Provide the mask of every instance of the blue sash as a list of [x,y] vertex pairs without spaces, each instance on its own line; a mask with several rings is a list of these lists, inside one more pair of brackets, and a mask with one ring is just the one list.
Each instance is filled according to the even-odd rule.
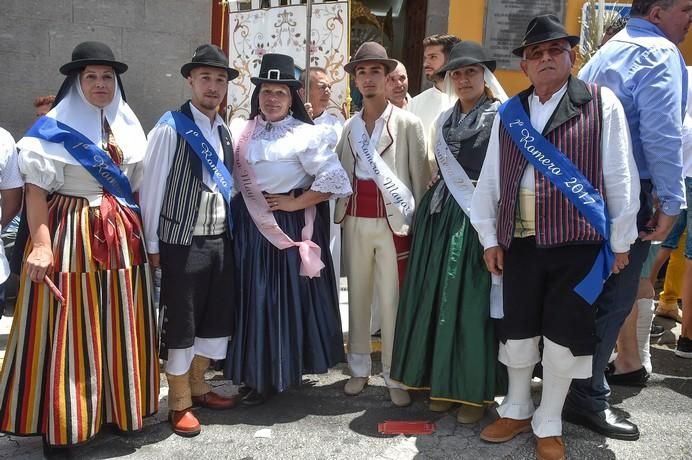
[[233,184],[233,179],[228,169],[218,156],[210,142],[208,142],[197,126],[190,118],[181,112],[177,111],[170,111],[165,113],[159,121],[172,127],[188,143],[208,172],[217,186],[228,206],[227,212],[229,227],[230,231],[233,227],[230,205],[232,196]]
[[603,198],[582,173],[569,159],[532,126],[530,120],[519,99],[516,95],[499,108],[500,120],[516,145],[530,164],[562,192],[604,239],[604,243],[589,273],[575,288],[575,292],[591,305],[595,302],[602,290],[603,285],[610,275],[615,258],[609,244],[610,230],[608,213]]
[[133,209],[138,210],[128,178],[113,161],[109,154],[100,147],[96,145],[84,135],[73,128],[50,117],[41,116],[27,132],[26,136],[33,137],[57,144],[63,144],[64,148],[101,184],[104,190],[112,195],[122,203]]

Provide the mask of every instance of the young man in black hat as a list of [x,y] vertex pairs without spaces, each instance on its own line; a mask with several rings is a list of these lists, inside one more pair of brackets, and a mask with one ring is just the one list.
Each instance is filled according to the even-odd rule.
[[[570,75],[578,37],[569,35],[554,15],[541,15],[530,21],[522,45],[512,52],[522,58],[521,66],[533,86],[501,105],[493,127],[485,160],[473,198],[471,216],[485,250],[484,257],[488,270],[504,279],[504,315],[497,330],[501,340],[498,359],[508,367],[509,392],[498,410],[500,418],[481,431],[481,438],[489,442],[506,442],[521,432],[533,431],[537,439],[537,458],[542,459],[563,459],[565,454],[562,438],[561,412],[572,378],[590,377],[596,341],[593,304],[610,272],[616,273],[627,265],[629,246],[636,239],[635,219],[638,207],[639,183],[622,106],[610,90],[587,84]],[[530,383],[534,366],[540,361],[543,366],[543,392],[540,406],[535,410],[530,393]],[[541,340],[543,344],[542,358],[538,347]]]
[[233,274],[232,245],[230,234],[232,222],[229,204],[232,181],[230,174],[233,160],[231,135],[216,109],[227,92],[228,82],[238,76],[238,71],[228,67],[228,58],[218,46],[206,44],[198,47],[190,62],[182,66],[181,73],[191,88],[191,99],[174,112],[167,112],[149,134],[141,196],[141,204],[150,263],[162,270],[161,305],[164,310],[161,343],[161,358],[167,359],[166,372],[169,385],[169,418],[174,431],[181,436],[193,436],[201,432],[200,424],[191,411],[192,404],[213,409],[227,409],[235,406],[235,400],[214,393],[203,377],[211,359],[224,359],[233,327]]
[[349,328],[348,359],[351,376],[344,389],[347,395],[358,395],[367,383],[371,370],[370,345],[370,325],[372,300],[375,290],[381,312],[382,354],[383,373],[392,402],[398,406],[410,405],[410,398],[405,388],[389,379],[400,282],[404,275],[410,242],[409,233],[416,201],[422,197],[431,175],[427,161],[422,124],[415,116],[388,103],[385,93],[386,76],[396,67],[396,61],[389,59],[384,48],[376,42],[365,42],[344,69],[350,73],[363,97],[363,110],[348,120],[336,151],[353,185],[354,192],[351,197],[337,200],[335,220],[344,226],[344,252],[349,294]]

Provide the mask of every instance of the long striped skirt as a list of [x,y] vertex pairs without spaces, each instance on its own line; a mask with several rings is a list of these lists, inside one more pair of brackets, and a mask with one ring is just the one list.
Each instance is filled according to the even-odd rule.
[[[143,418],[158,410],[159,370],[156,348],[156,329],[151,278],[143,242],[140,217],[129,209],[121,206],[111,196],[105,195],[101,207],[90,207],[86,199],[55,194],[49,202],[49,227],[54,257],[53,279],[67,301],[60,303],[44,283],[32,283],[23,268],[13,322],[0,375],[0,431],[17,435],[42,435],[50,445],[67,446],[82,443],[96,435],[104,424],[113,424],[122,431],[140,430],[143,426]],[[24,261],[30,252],[32,244],[30,240],[25,248]]]

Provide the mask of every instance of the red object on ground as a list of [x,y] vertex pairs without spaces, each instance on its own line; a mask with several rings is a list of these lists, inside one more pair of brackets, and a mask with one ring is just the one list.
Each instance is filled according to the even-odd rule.
[[417,435],[427,435],[432,434],[435,430],[435,423],[424,421],[386,421],[383,423],[378,423],[378,430],[380,434],[394,434]]

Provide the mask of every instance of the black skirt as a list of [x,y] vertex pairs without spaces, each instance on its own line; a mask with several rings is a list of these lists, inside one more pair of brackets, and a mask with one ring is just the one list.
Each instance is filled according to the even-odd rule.
[[[258,230],[249,214],[242,195],[238,193],[233,200],[235,273],[237,304],[234,336],[230,343],[224,371],[225,376],[237,384],[244,384],[261,392],[280,391],[300,384],[304,373],[325,373],[331,367],[344,360],[344,349],[336,284],[328,242],[328,224],[318,211],[316,215],[312,240],[321,247],[321,258],[325,265],[319,276],[312,279],[299,274],[301,261],[297,248],[279,249],[272,245]],[[273,215],[281,228],[292,240],[299,240],[304,223],[304,210],[293,212],[276,211]]]

